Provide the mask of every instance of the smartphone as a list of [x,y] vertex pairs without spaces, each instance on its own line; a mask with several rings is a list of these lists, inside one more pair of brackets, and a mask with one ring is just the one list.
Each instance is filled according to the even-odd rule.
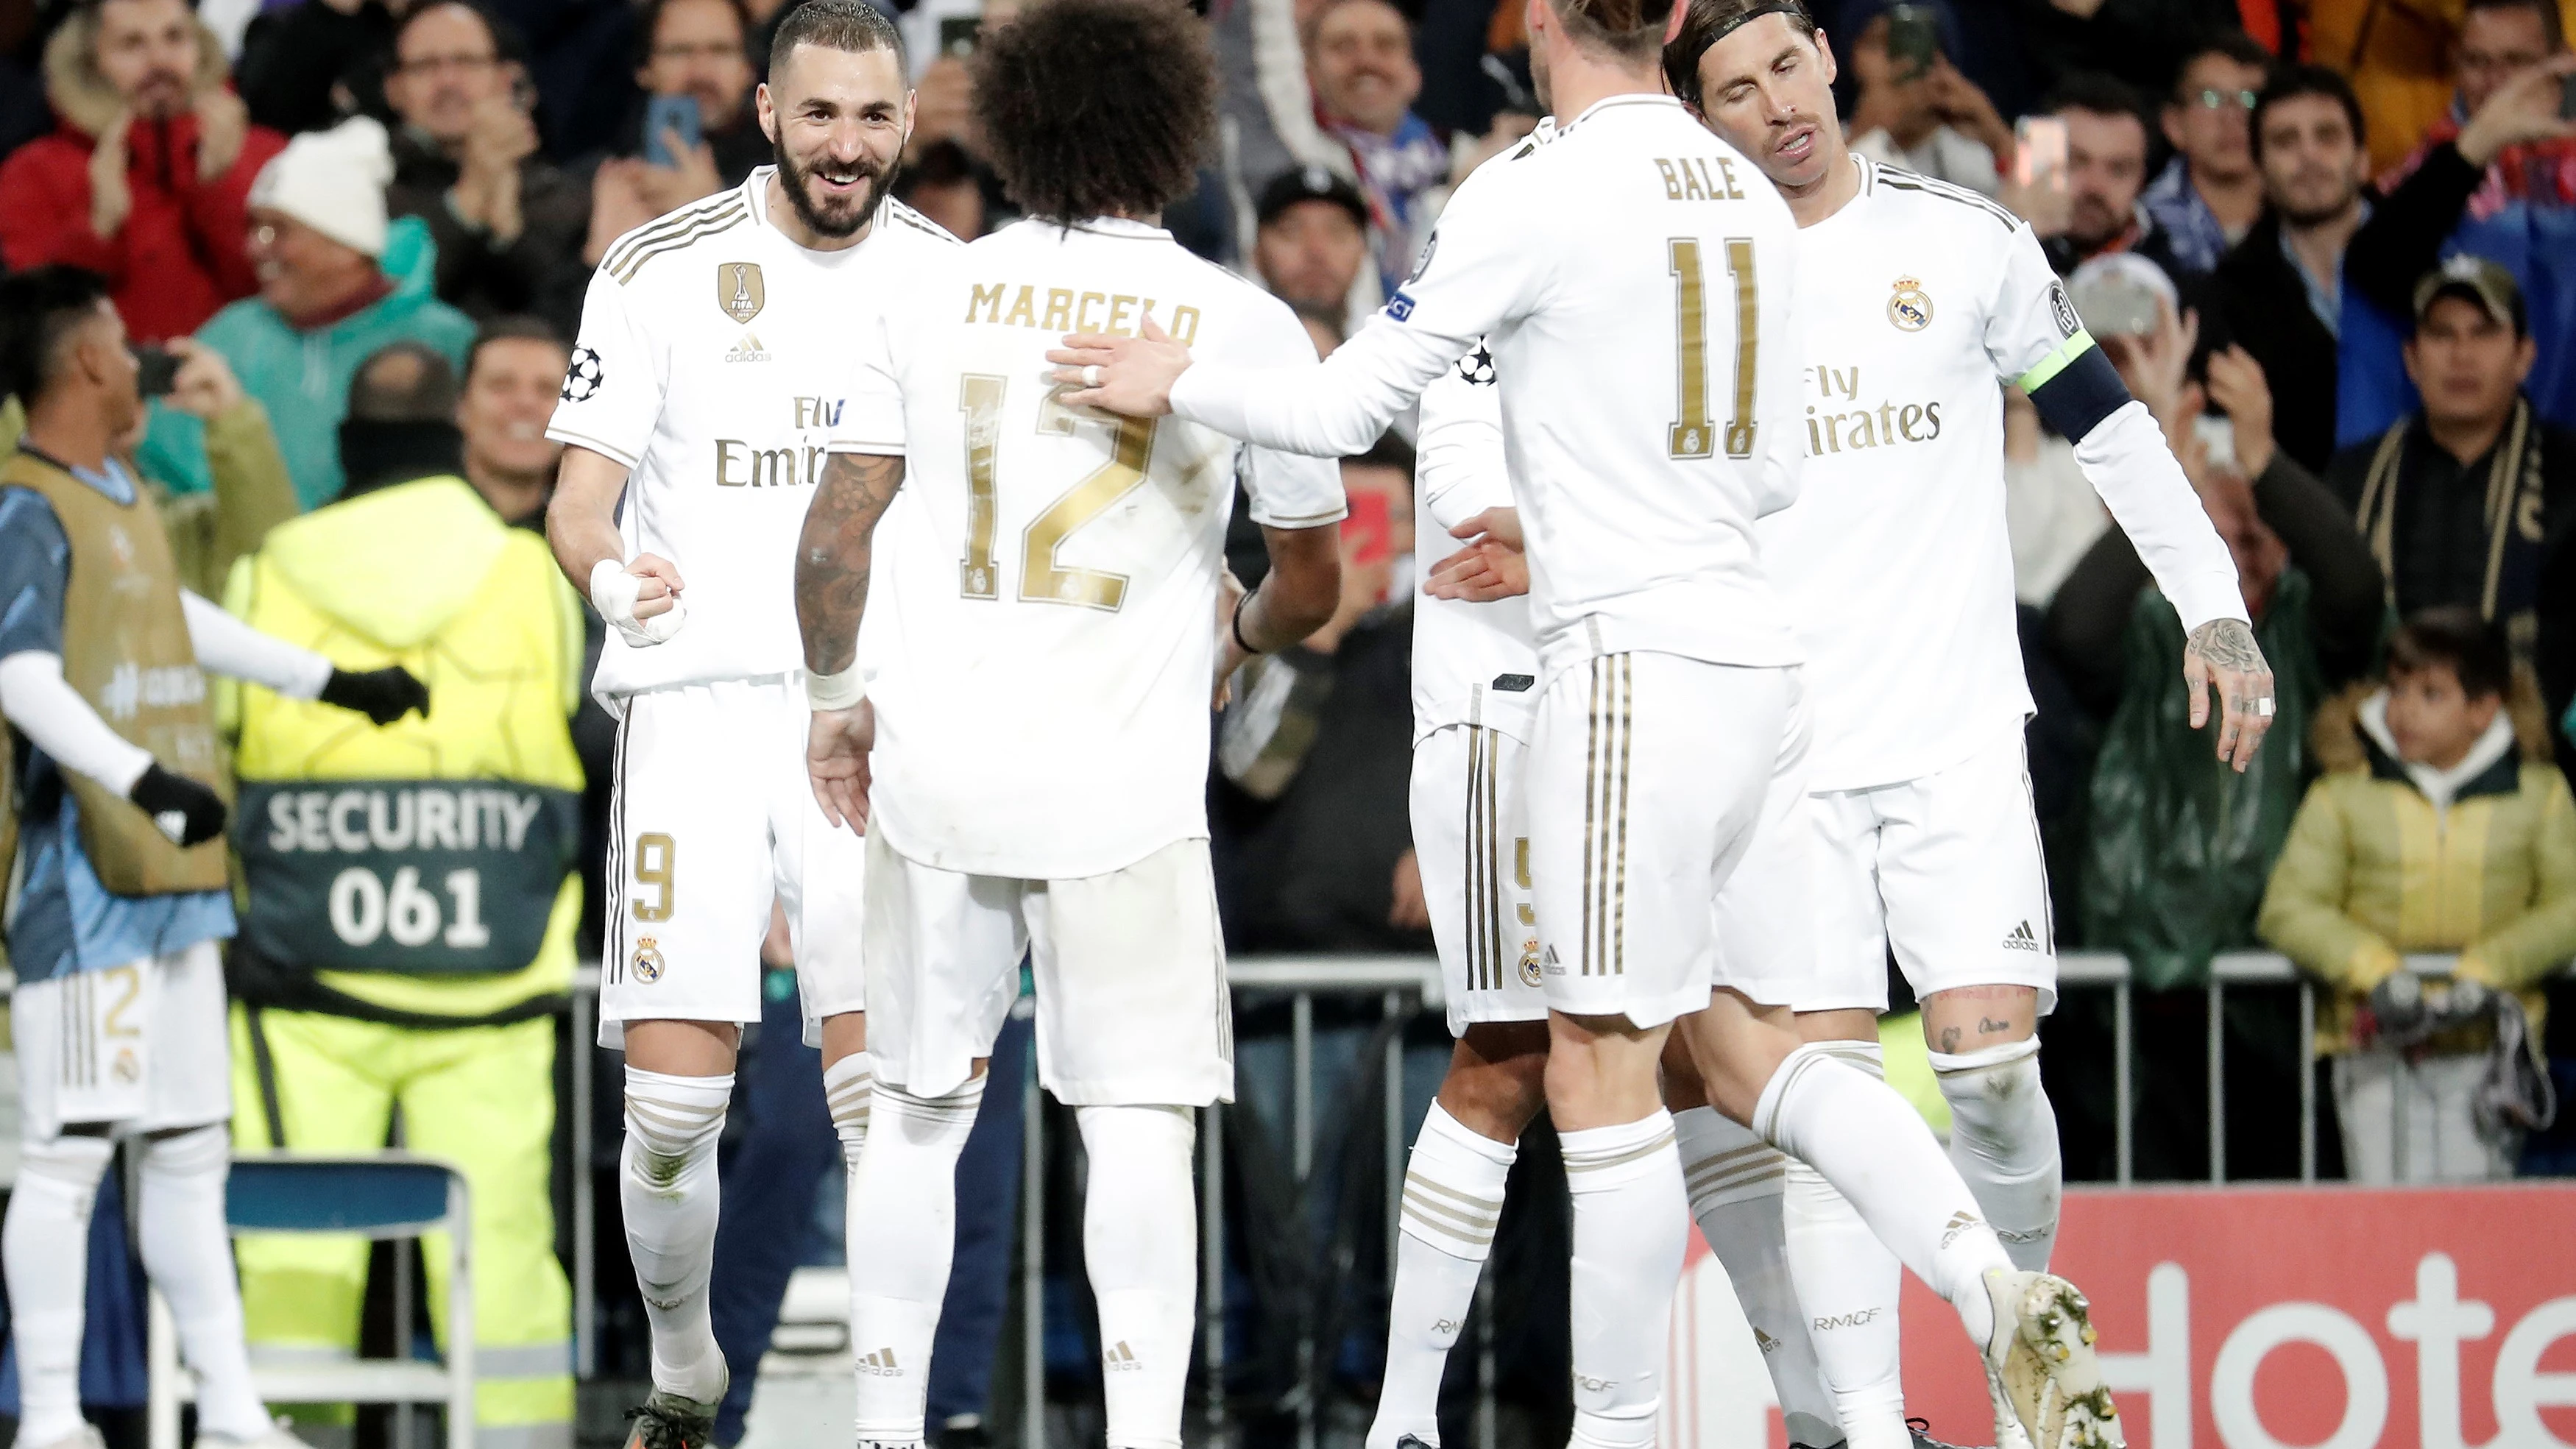
[[666,143],[665,132],[676,132],[684,146],[693,149],[700,145],[702,137],[700,112],[695,96],[684,95],[656,95],[650,98],[644,121],[643,154],[649,165],[675,169],[681,162]]
[[1347,500],[1348,512],[1340,527],[1341,534],[1351,549],[1351,562],[1360,565],[1383,563],[1393,555],[1392,522],[1389,499],[1385,493],[1363,490],[1351,494]]
[[2576,121],[2576,73],[2562,77],[2559,116],[2561,120]]
[[2066,121],[2055,116],[2028,116],[2016,122],[2015,181],[2024,189],[2043,189],[2063,194],[2067,187],[2068,137]]
[[1937,16],[1929,6],[1898,2],[1887,9],[1888,27],[1885,48],[1899,80],[1915,80],[1927,75],[1940,54]]
[[137,345],[132,350],[138,364],[138,388],[140,395],[146,398],[166,396],[173,391],[180,360],[176,355],[156,345]]
[[2070,300],[2089,333],[2100,335],[2145,336],[2155,331],[2160,317],[2160,295],[2149,285],[2115,270],[2085,277],[2070,286]]

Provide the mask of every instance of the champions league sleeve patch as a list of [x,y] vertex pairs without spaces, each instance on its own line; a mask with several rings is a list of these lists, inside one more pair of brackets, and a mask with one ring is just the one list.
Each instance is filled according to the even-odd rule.
[[1388,302],[1384,310],[1386,315],[1398,322],[1408,321],[1416,305],[1415,300],[1406,292],[1399,290]]
[[600,354],[589,346],[576,346],[571,355],[571,360],[559,395],[560,401],[576,403],[585,402],[596,396],[604,381],[604,370]]

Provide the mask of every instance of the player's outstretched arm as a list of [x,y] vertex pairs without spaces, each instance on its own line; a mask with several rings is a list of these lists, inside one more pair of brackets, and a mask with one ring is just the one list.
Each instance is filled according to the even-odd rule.
[[260,631],[200,595],[181,590],[183,610],[199,665],[208,672],[257,684],[288,698],[313,699],[367,715],[375,725],[389,725],[416,710],[425,716],[430,702],[426,685],[400,665],[365,671],[342,670],[325,656]]
[[633,647],[648,647],[673,637],[686,619],[681,575],[674,564],[648,552],[628,561],[615,513],[629,476],[627,466],[610,457],[579,445],[568,445],[561,458],[556,489],[547,511],[547,538],[561,569],[605,619]]
[[808,775],[819,804],[830,822],[864,832],[874,723],[855,655],[872,566],[873,531],[901,487],[906,467],[902,456],[837,452],[830,455],[802,527],[795,560],[794,595],[814,717],[809,733]]
[[1330,620],[1341,599],[1339,523],[1296,529],[1261,526],[1271,566],[1258,589],[1240,599],[1222,646],[1220,678],[1230,677],[1236,667],[1252,655],[1272,653],[1301,642]]

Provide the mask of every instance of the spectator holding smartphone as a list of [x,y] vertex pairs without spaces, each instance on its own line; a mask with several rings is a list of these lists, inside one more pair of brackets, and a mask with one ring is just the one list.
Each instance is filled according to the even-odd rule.
[[420,217],[437,246],[436,292],[440,299],[476,318],[546,309],[559,260],[570,255],[586,224],[587,199],[575,183],[536,154],[540,138],[528,107],[524,73],[504,24],[470,0],[438,0],[406,14],[396,34],[384,95],[399,124],[391,141],[396,175],[385,196],[390,215]]
[[[634,149],[602,161],[592,176],[590,224],[583,259],[592,266],[618,236],[699,199],[740,184],[753,168],[772,160],[772,148],[752,112],[754,74],[749,50],[751,23],[740,0],[652,0],[641,13],[637,81],[647,98],[634,128]],[[676,118],[693,109],[695,124],[684,128]]]
[[1845,13],[1842,29],[1854,37],[1845,55],[1858,88],[1849,123],[1853,150],[1878,161],[1995,196],[2016,152],[2012,130],[1986,96],[1951,61],[1960,48],[1957,20],[1943,0],[1917,0],[1880,7],[1875,0],[1865,0]]

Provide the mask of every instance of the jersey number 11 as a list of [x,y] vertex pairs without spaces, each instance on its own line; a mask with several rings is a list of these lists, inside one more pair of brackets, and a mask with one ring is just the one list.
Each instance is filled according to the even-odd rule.
[[[1715,445],[1708,360],[1707,293],[1698,238],[1673,238],[1668,241],[1670,271],[1676,282],[1677,379],[1680,415],[1669,431],[1669,454],[1677,459],[1710,457]],[[1753,246],[1750,238],[1727,238],[1724,242],[1728,270],[1733,280],[1736,317],[1732,415],[1723,432],[1727,457],[1750,458],[1754,450],[1758,309]]]

